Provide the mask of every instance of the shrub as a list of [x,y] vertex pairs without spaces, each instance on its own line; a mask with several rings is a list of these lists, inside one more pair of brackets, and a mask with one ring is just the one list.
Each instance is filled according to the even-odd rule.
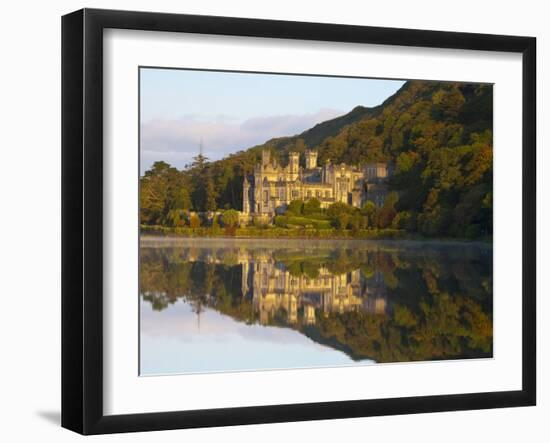
[[194,229],[199,228],[201,223],[200,224],[200,219],[198,215],[194,213],[195,214],[191,214],[189,223],[191,228]]
[[394,229],[408,229],[410,225],[411,217],[411,213],[407,211],[402,211],[397,213],[393,220],[390,226]]
[[280,215],[274,217],[274,225],[277,227],[282,228],[286,228],[287,224],[287,221],[288,217]]
[[352,230],[353,233],[356,233],[361,227],[361,221],[362,217],[358,214],[352,216],[351,217],[348,223],[348,227]]
[[164,224],[171,227],[181,227],[185,226],[186,218],[186,214],[184,210],[180,209],[170,209],[164,219]]
[[212,229],[214,233],[218,233],[220,229],[219,217],[221,217],[217,214],[214,214],[212,221]]
[[304,204],[303,203],[302,212],[305,215],[312,215],[320,212],[320,205],[321,205],[320,201],[316,198],[312,198],[309,200]]
[[265,219],[263,219],[260,217],[257,216],[253,218],[252,223],[253,221],[253,226],[257,228],[265,228],[267,225],[265,221]]
[[303,210],[304,202],[301,200],[293,200],[288,204],[287,209],[287,213],[293,214],[296,215],[301,215]]
[[237,227],[239,223],[239,214],[236,210],[232,209],[231,209],[224,211],[222,215],[221,216],[221,220],[224,226],[227,227]]
[[351,216],[347,213],[343,212],[335,216],[333,223],[336,228],[342,230],[346,229],[351,219]]

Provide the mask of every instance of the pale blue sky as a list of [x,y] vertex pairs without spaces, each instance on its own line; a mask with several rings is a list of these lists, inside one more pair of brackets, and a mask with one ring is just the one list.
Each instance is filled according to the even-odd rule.
[[141,299],[140,360],[140,375],[180,374],[198,372],[217,372],[321,367],[354,366],[373,364],[370,360],[354,361],[343,352],[315,342],[299,332],[289,328],[255,325],[250,325],[235,320],[214,310],[207,308],[201,313],[200,324],[196,313],[192,311],[191,306],[181,299],[161,311],[154,311],[150,303]]
[[150,68],[141,68],[140,73],[141,126],[141,153],[142,173],[155,161],[164,160],[181,169],[196,155],[201,137],[204,143],[205,154],[212,160],[222,158],[231,153],[246,149],[274,137],[295,135],[321,122],[346,113],[359,105],[368,107],[378,105],[400,88],[405,82],[398,80],[362,79],[352,78],[200,71]]

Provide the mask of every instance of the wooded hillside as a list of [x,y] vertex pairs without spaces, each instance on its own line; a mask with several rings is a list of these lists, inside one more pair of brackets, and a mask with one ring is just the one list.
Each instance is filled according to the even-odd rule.
[[212,163],[200,155],[182,172],[163,162],[157,162],[141,179],[141,224],[170,224],[171,220],[182,210],[200,211],[233,208],[238,210],[242,209],[242,183],[244,175],[252,172],[255,164],[260,160],[262,149],[270,149],[273,157],[277,158],[284,164],[290,150],[302,152],[306,149],[317,149],[321,166],[329,159],[334,163],[359,164],[374,161],[387,161],[395,163],[395,172],[390,182],[390,189],[397,192],[396,213],[402,213],[406,224],[400,227],[429,236],[478,237],[492,235],[492,163],[493,155],[492,114],[493,104],[492,85],[463,83],[420,81],[408,81],[401,89],[379,106],[373,108],[357,107],[347,114],[319,124],[298,135],[269,140],[264,144],[249,148]]

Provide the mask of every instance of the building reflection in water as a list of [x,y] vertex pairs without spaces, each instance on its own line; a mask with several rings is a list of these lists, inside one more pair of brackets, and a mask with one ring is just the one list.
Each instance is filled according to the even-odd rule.
[[228,318],[252,327],[256,324],[273,327],[269,333],[276,335],[279,327],[294,329],[319,344],[345,353],[356,361],[367,359],[379,362],[412,361],[457,358],[479,358],[492,356],[492,262],[490,249],[477,246],[426,246],[360,243],[343,249],[340,244],[310,242],[305,245],[297,242],[189,239],[173,242],[160,239],[141,249],[140,274],[141,296],[157,311],[162,311],[182,298],[198,316],[209,308]]
[[242,267],[242,297],[251,302],[261,325],[267,325],[277,316],[280,320],[282,311],[286,323],[290,325],[313,325],[316,321],[316,314],[326,316],[332,313],[356,312],[360,311],[372,314],[390,314],[390,305],[387,301],[387,292],[382,272],[376,271],[368,278],[358,269],[340,273],[331,272],[327,267],[322,265],[317,268],[317,275],[313,277],[302,273],[298,275],[291,273],[283,262],[276,259],[272,250],[253,250],[240,248],[229,251],[223,250],[196,248],[190,248],[183,253],[187,262],[201,262],[209,264],[227,264],[229,256]]
[[331,313],[342,313],[352,311],[362,311],[378,314],[385,314],[387,310],[386,289],[380,272],[375,272],[372,278],[366,279],[359,269],[339,274],[332,273],[325,267],[319,267],[317,276],[299,275],[292,275],[282,263],[277,263],[272,257],[264,257],[250,261],[242,260],[242,292],[244,297],[252,300],[253,306],[261,324],[266,325],[281,311],[285,313],[286,321],[290,324],[302,323],[310,325],[315,324],[316,314],[327,316]]

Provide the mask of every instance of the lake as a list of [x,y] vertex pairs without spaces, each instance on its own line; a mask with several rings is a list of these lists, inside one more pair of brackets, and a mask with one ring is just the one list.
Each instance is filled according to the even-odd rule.
[[142,236],[140,251],[140,375],[150,375],[366,365],[379,363],[481,358],[491,358],[493,351],[492,245],[468,243],[400,241],[188,238]]

